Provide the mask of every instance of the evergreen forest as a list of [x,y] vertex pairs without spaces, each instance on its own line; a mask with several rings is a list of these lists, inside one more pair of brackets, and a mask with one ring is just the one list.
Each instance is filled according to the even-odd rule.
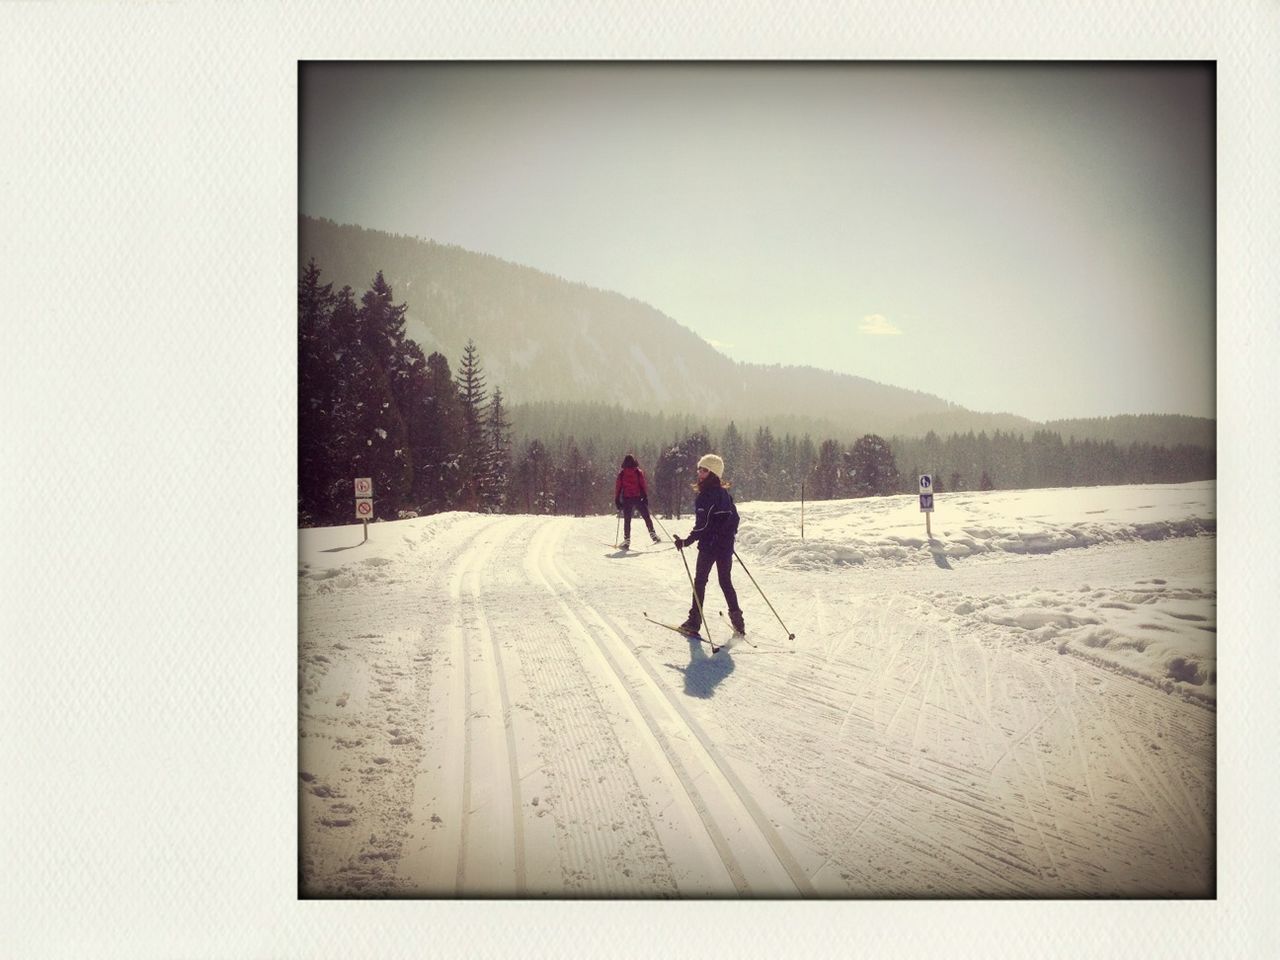
[[405,332],[405,310],[379,270],[359,299],[349,285],[335,291],[312,259],[298,279],[298,520],[300,527],[354,523],[354,478],[373,478],[375,518],[386,520],[452,510],[584,516],[613,513],[614,481],[624,454],[634,453],[648,477],[651,506],[666,518],[680,517],[691,510],[696,459],[710,450],[721,454],[736,500],[834,499],[916,493],[918,473],[932,473],[936,493],[1041,487],[1181,482],[1214,478],[1217,458],[1210,435],[1201,442],[1154,443],[1132,439],[1135,428],[1184,436],[1177,417],[1115,418],[1038,425],[1038,429],[884,437],[874,434],[843,438],[829,421],[786,417],[770,423],[702,422],[694,417],[643,413],[601,403],[508,404],[500,384],[487,382],[480,347],[470,339],[454,363],[437,351],[427,355]]

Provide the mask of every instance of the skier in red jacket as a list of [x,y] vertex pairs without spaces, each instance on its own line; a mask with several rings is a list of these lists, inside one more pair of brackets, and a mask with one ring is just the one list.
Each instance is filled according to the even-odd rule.
[[644,473],[633,454],[629,453],[624,458],[615,485],[615,506],[623,512],[624,524],[624,537],[619,546],[622,550],[629,549],[631,520],[633,511],[638,510],[654,543],[660,542],[660,538],[656,533],[648,509],[647,487]]

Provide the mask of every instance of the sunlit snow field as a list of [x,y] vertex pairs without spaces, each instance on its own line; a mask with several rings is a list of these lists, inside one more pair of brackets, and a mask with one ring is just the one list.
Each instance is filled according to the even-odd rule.
[[[646,621],[680,622],[690,605],[687,568],[666,539],[689,532],[690,518],[658,517],[663,544],[650,545],[636,520],[630,552],[615,549],[616,517],[497,516],[455,513],[370,525],[367,542],[359,525],[299,531],[299,755],[301,891],[309,896],[725,898],[1211,896],[1214,891],[1216,646],[1215,484],[1209,483],[939,494],[929,527],[913,495],[804,504],[743,502],[734,577],[749,633],[718,653]],[[710,639],[728,641],[723,599],[713,577],[706,603]]]
[[1003,624],[1033,641],[1054,644],[1062,651],[1098,660],[1171,689],[1212,699],[1216,689],[1215,566],[1211,556],[1195,561],[1189,570],[1134,570],[1134,579],[1118,584],[1087,576],[1096,555],[1086,552],[1092,546],[1146,543],[1195,538],[1212,545],[1216,526],[1213,481],[1175,485],[1113,486],[938,494],[929,540],[916,497],[894,497],[811,503],[804,506],[804,538],[799,535],[800,509],[793,503],[744,503],[741,548],[784,568],[819,571],[846,566],[880,575],[930,567],[967,575],[1015,556],[1036,558],[1057,554],[1062,563],[1080,562],[1081,582],[1066,588],[1036,589],[1033,563],[1027,590],[994,594],[977,587],[954,588],[955,577],[921,575],[903,586],[923,590],[951,587],[934,595],[942,611],[962,622]]

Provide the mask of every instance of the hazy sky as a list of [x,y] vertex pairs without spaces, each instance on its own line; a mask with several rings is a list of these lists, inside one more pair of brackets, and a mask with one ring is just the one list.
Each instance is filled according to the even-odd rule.
[[301,69],[301,212],[458,245],[636,298],[662,311],[740,361],[818,366],[935,394],[975,410],[1012,412],[1037,419],[1134,413],[1214,414],[1214,79],[1206,64],[759,64],[310,64]]

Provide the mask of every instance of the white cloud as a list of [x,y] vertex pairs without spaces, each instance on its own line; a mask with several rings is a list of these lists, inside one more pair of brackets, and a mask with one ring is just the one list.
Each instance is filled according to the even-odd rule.
[[859,328],[863,333],[876,336],[901,335],[902,331],[895,326],[883,315],[873,314],[864,317]]

